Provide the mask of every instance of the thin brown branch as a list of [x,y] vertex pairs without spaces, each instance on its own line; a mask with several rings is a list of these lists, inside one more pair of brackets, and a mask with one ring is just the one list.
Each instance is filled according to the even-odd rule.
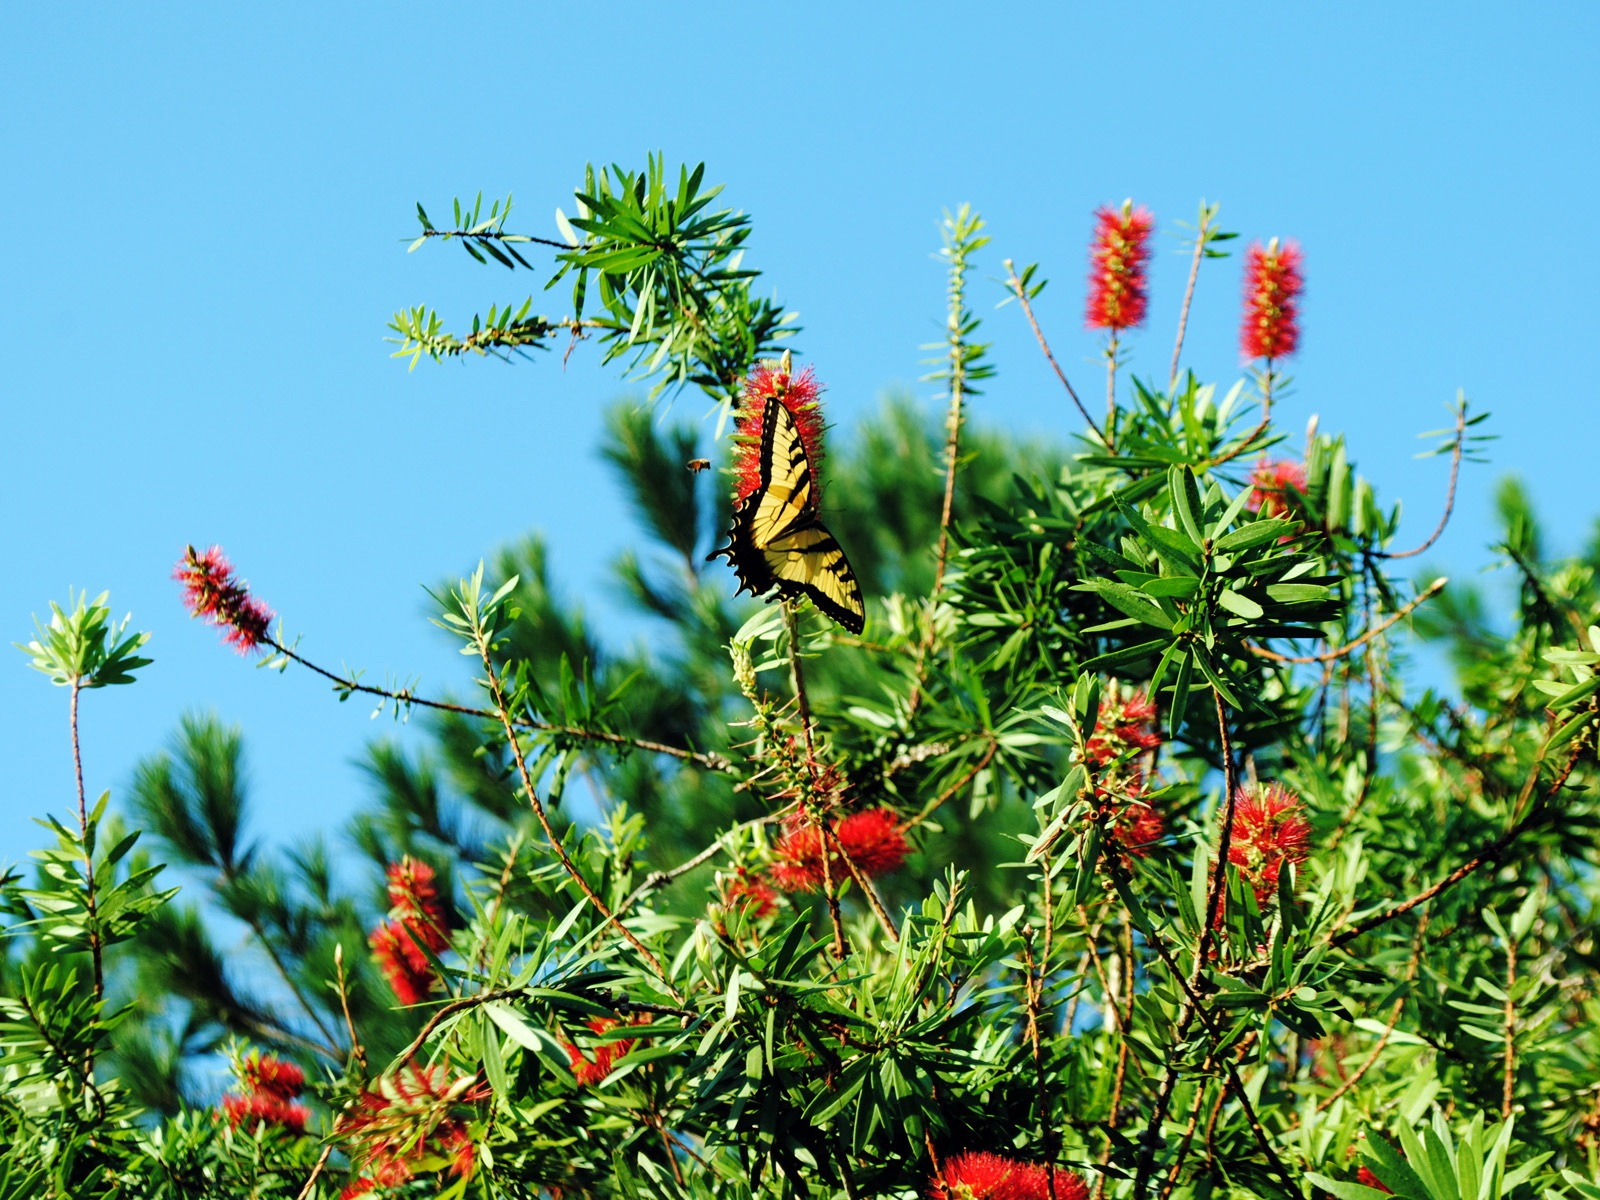
[[452,1001],[435,1010],[415,1037],[396,1058],[395,1062],[403,1066],[412,1062],[432,1035],[444,1021],[457,1014],[488,1003],[524,996],[526,989],[522,987],[511,987],[488,991]]
[[1090,415],[1055,358],[1033,312],[1026,290],[1015,272],[1012,260],[1006,259],[1003,264],[1008,274],[1007,282],[1010,289],[1019,301],[1028,322],[1044,355],[1088,426],[1109,451],[1114,451],[1114,447]]
[[551,247],[565,251],[579,251],[591,248],[587,244],[573,245],[565,241],[533,235],[519,234],[509,234],[502,231],[477,231],[461,229],[448,230],[429,228],[424,230],[421,236],[425,238],[437,238],[504,242],[515,243],[526,242]]
[[991,763],[998,750],[998,742],[990,733],[988,746],[978,762],[956,782],[940,793],[904,825],[904,829],[909,831],[927,820],[946,802],[966,787],[982,771]]
[[[799,645],[799,623],[794,603],[785,598],[781,603],[788,636],[789,661],[798,717],[801,727],[808,771],[814,784],[818,773],[809,700],[806,689]],[[823,883],[833,936],[833,950],[836,960],[842,961],[851,951],[844,932],[836,883],[833,871],[833,853],[838,840],[827,837],[826,815],[818,819],[822,831]]]
[[[1406,998],[1403,994],[1395,1001],[1385,1029],[1368,1055],[1353,1073],[1343,1079],[1339,1087],[1316,1105],[1316,1113],[1324,1112],[1353,1088],[1378,1061],[1403,1012]],[[1408,984],[1415,979],[1420,963],[1423,941],[1429,922],[1429,912],[1425,909],[1418,924],[1404,982]]]
[[1113,328],[1106,352],[1107,363],[1105,432],[1108,439],[1113,436],[1116,423],[1117,409],[1115,395],[1115,379],[1118,363],[1117,357],[1119,342],[1116,329]]
[[[353,677],[343,676],[318,665],[268,636],[259,639],[285,657],[333,683],[342,692],[366,694],[407,706],[415,706],[461,715],[499,721],[499,714],[491,710],[418,696],[406,689],[389,689],[362,683]],[[720,754],[698,752],[645,739],[633,738],[605,731],[542,722],[526,718],[510,717],[511,722],[516,728],[659,753],[694,763],[708,770],[730,774],[734,773],[733,763]]]
[[1196,234],[1195,244],[1181,309],[1169,375],[1168,395],[1175,389],[1187,324],[1196,287],[1200,265],[1209,240],[1211,215],[1202,201],[1201,218]]
[[891,944],[899,944],[898,933],[883,904],[869,878],[854,861],[839,840],[833,827],[825,821],[820,826],[822,837],[829,850],[843,862],[865,897],[871,910]]
[[[1522,831],[1526,823],[1525,818],[1512,825],[1475,855],[1432,886],[1390,908],[1366,918],[1332,935],[1329,943],[1336,947],[1345,946],[1358,937],[1397,918],[1446,891],[1488,863],[1498,863],[1505,851]],[[1575,766],[1583,747],[1581,740],[1573,748],[1565,765],[1546,793],[1553,796],[1565,783]]]
[[619,913],[626,913],[644,897],[711,860],[723,847],[725,841],[733,835],[744,830],[780,821],[782,813],[775,813],[761,816],[731,827],[718,836],[712,843],[689,859],[670,869],[650,873],[618,907]]
[[661,980],[667,991],[676,999],[681,999],[659,958],[613,913],[570,857],[551,824],[545,807],[538,795],[513,724],[498,673],[495,669],[487,642],[479,638],[477,647],[497,716],[506,735],[525,795],[552,849],[564,870],[596,910],[641,956]]
[[349,1037],[354,1060],[364,1078],[368,1072],[368,1060],[366,1050],[357,1033],[349,1005],[347,981],[343,966],[343,947],[341,942],[335,945],[334,959],[336,970],[336,985],[344,1020]]
[[70,685],[69,718],[80,827],[80,836],[84,851],[84,898],[87,916],[86,931],[91,954],[94,998],[97,1006],[104,1000],[103,941],[98,915],[98,905],[94,866],[89,837],[89,825],[79,732],[79,702],[83,684],[75,677]]
[[1389,559],[1399,559],[1417,556],[1427,551],[1443,534],[1452,516],[1456,499],[1460,467],[1464,453],[1466,418],[1466,407],[1464,401],[1458,409],[1445,506],[1438,525],[1425,541],[1413,549],[1401,552],[1374,552],[1374,557]]
[[1249,450],[1270,425],[1274,376],[1272,368],[1272,360],[1268,359],[1263,379],[1262,398],[1262,415],[1258,424],[1229,451],[1207,461],[1204,465],[1207,469],[1217,467],[1233,460]]
[[1409,602],[1390,616],[1355,639],[1335,649],[1314,655],[1300,656],[1286,656],[1250,643],[1245,644],[1247,650],[1256,656],[1286,664],[1309,664],[1330,662],[1345,657],[1411,614],[1414,610],[1440,592],[1449,583],[1447,577],[1437,579]]

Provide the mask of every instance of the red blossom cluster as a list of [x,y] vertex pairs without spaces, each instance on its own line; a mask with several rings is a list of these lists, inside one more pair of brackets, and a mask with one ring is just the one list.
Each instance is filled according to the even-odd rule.
[[1276,891],[1283,864],[1302,864],[1308,856],[1311,828],[1298,797],[1281,783],[1242,785],[1236,792],[1233,829],[1227,858],[1243,879],[1253,887],[1258,901],[1263,903]]
[[1157,715],[1156,707],[1141,690],[1123,698],[1114,694],[1102,699],[1098,710],[1095,728],[1085,747],[1088,761],[1096,766],[1106,766],[1129,751],[1143,751],[1157,748],[1164,740],[1154,726]]
[[1127,853],[1142,857],[1166,832],[1162,814],[1143,799],[1146,784],[1144,768],[1136,756],[1159,747],[1164,739],[1155,727],[1157,709],[1142,690],[1123,695],[1114,687],[1099,705],[1095,727],[1084,748],[1086,763],[1095,770],[1094,791],[1099,804],[1093,816],[1101,822],[1105,837]]
[[369,937],[369,946],[401,1004],[412,1005],[427,998],[437,981],[426,950],[438,956],[448,944],[448,911],[436,887],[434,870],[426,864],[407,856],[387,868],[390,915]]
[[340,1119],[336,1130],[362,1175],[341,1192],[341,1200],[360,1200],[409,1181],[418,1173],[445,1170],[461,1178],[471,1177],[476,1161],[476,1148],[468,1126],[475,1105],[487,1098],[490,1090],[471,1075],[447,1082],[442,1068],[411,1065],[379,1079],[374,1088],[363,1092],[350,1112]]
[[1246,508],[1268,517],[1280,517],[1290,514],[1297,506],[1306,489],[1306,473],[1303,465],[1289,460],[1270,460],[1263,457],[1252,471],[1249,481],[1251,491],[1246,500]]
[[[599,1084],[608,1076],[618,1061],[633,1049],[637,1040],[633,1038],[620,1038],[598,1042],[595,1046],[592,1059],[574,1044],[563,1039],[561,1043],[568,1055],[570,1068],[580,1086],[591,1087]],[[596,1035],[604,1035],[623,1023],[610,1018],[594,1018],[587,1022],[587,1027]],[[649,1023],[649,1017],[640,1015],[627,1022],[634,1025]]]
[[735,462],[736,486],[735,503],[742,502],[757,490],[761,483],[761,447],[764,434],[764,417],[767,400],[777,398],[794,417],[811,469],[814,494],[820,499],[823,422],[820,405],[821,386],[815,379],[813,368],[807,367],[797,375],[793,374],[786,357],[782,362],[761,362],[744,381],[742,406],[736,422],[735,436],[737,447]]
[[[929,1200],[1049,1200],[1052,1194],[1050,1168],[1045,1165],[1018,1161],[988,1152],[970,1152],[948,1157],[930,1182]],[[1089,1190],[1083,1179],[1075,1173],[1059,1169],[1054,1172],[1054,1200],[1087,1200]]]
[[243,654],[255,648],[266,639],[275,614],[264,604],[250,595],[247,585],[235,578],[233,568],[219,546],[213,546],[202,555],[189,545],[183,558],[175,565],[173,577],[183,585],[183,601],[193,617],[202,618],[224,631],[224,640]]
[[742,910],[749,919],[759,920],[770,916],[777,911],[777,892],[761,878],[753,876],[744,868],[736,868],[736,874],[725,882],[722,889],[722,904],[725,908]]
[[241,1093],[223,1096],[222,1111],[232,1125],[253,1131],[264,1126],[283,1129],[295,1134],[304,1133],[308,1115],[306,1107],[297,1102],[305,1082],[304,1072],[298,1066],[258,1052],[253,1052],[237,1064]]
[[1135,209],[1129,199],[1118,209],[1106,205],[1096,210],[1096,226],[1090,249],[1091,264],[1086,320],[1087,328],[1118,331],[1138,326],[1144,321],[1148,305],[1147,268],[1155,219],[1143,206]]
[[787,892],[815,890],[823,886],[826,870],[830,871],[835,885],[850,877],[850,869],[838,858],[841,850],[864,876],[882,875],[899,867],[910,852],[904,830],[895,813],[887,807],[858,811],[830,824],[838,847],[829,846],[820,827],[791,816],[775,849],[775,861],[769,870],[772,882]]
[[1282,358],[1294,352],[1299,340],[1298,299],[1304,285],[1302,270],[1302,252],[1296,244],[1273,238],[1266,246],[1256,243],[1247,250],[1245,277],[1245,309],[1241,327],[1241,346],[1245,360]]

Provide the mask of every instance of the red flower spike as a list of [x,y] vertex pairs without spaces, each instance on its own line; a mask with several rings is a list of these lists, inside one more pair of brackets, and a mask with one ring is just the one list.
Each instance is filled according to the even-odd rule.
[[387,869],[387,891],[391,903],[390,916],[410,927],[436,955],[448,944],[448,913],[435,884],[435,872],[430,866],[407,855],[398,863],[390,864]]
[[437,956],[449,946],[449,912],[435,885],[435,871],[425,863],[407,856],[387,867],[387,890],[391,905],[388,919],[369,936],[369,945],[398,999],[405,1005],[418,1004],[429,996],[437,983],[433,965],[423,947]]
[[353,1109],[341,1119],[335,1132],[345,1140],[352,1159],[362,1173],[343,1193],[353,1198],[405,1183],[418,1173],[445,1170],[466,1179],[475,1169],[475,1147],[467,1123],[473,1114],[472,1108],[489,1096],[489,1090],[472,1076],[447,1081],[442,1068],[410,1066],[378,1080],[374,1088],[362,1093]]
[[254,1051],[237,1064],[242,1093],[225,1095],[221,1107],[222,1113],[234,1128],[242,1126],[251,1131],[266,1127],[282,1129],[297,1135],[304,1133],[308,1115],[306,1106],[294,1102],[304,1086],[304,1074],[299,1066]]
[[1143,858],[1165,834],[1165,822],[1162,813],[1143,801],[1135,799],[1130,801],[1112,815],[1107,824],[1106,835],[1128,854]]
[[1276,890],[1283,863],[1300,864],[1308,857],[1311,828],[1298,797],[1280,783],[1241,786],[1236,793],[1233,831],[1227,857],[1244,879],[1254,887],[1258,901],[1263,902]]
[[[1018,1161],[988,1152],[970,1152],[948,1157],[931,1181],[928,1194],[931,1200],[1050,1200],[1051,1171],[1046,1165]],[[1076,1173],[1058,1169],[1054,1173],[1054,1194],[1057,1200],[1088,1200],[1088,1187]]]
[[1264,247],[1258,242],[1247,250],[1245,277],[1245,306],[1241,329],[1241,349],[1246,362],[1262,357],[1271,360],[1285,357],[1295,351],[1299,342],[1298,303],[1304,284],[1302,272],[1303,255],[1297,244],[1274,238]]
[[1249,480],[1251,491],[1246,501],[1246,507],[1253,512],[1258,512],[1268,517],[1286,516],[1297,506],[1299,497],[1304,495],[1306,488],[1306,473],[1303,465],[1289,460],[1269,460],[1263,457],[1253,470]]
[[1140,691],[1121,699],[1103,699],[1099,707],[1095,729],[1085,747],[1087,759],[1093,765],[1104,766],[1129,750],[1146,751],[1160,746],[1164,738],[1152,727],[1157,715],[1156,706]]
[[812,891],[823,886],[825,861],[830,864],[835,882],[851,877],[849,867],[838,859],[841,849],[863,875],[872,876],[884,874],[899,867],[909,852],[904,830],[893,810],[878,808],[854,813],[832,824],[839,849],[830,851],[819,828],[792,818],[775,849],[776,860],[770,871],[771,880],[785,891]]
[[431,962],[412,936],[407,926],[400,922],[383,922],[369,937],[369,944],[380,967],[399,1001],[405,1006],[423,1002],[432,992],[437,982]]
[[[575,1044],[563,1040],[561,1044],[568,1053],[570,1068],[580,1086],[591,1087],[600,1083],[610,1074],[616,1063],[636,1045],[637,1039],[624,1038],[596,1044],[592,1058],[588,1057]],[[604,1034],[620,1025],[618,1020],[607,1018],[595,1018],[587,1022],[588,1029],[597,1034]],[[648,1023],[649,1017],[634,1017],[628,1024]]]
[[814,368],[808,367],[796,375],[787,367],[787,356],[780,362],[763,362],[754,369],[743,383],[743,399],[735,430],[736,443],[735,466],[736,484],[735,503],[741,503],[760,487],[761,477],[760,462],[766,404],[769,399],[778,398],[794,417],[811,469],[814,496],[820,501],[823,421],[819,402],[822,388],[814,378]]
[[201,556],[191,545],[174,569],[173,577],[184,586],[183,600],[193,617],[202,618],[214,626],[224,630],[224,640],[243,654],[255,648],[266,639],[275,614],[263,603],[250,596],[247,585],[234,577],[234,570],[219,546],[213,546]]
[[1087,328],[1118,331],[1138,326],[1144,321],[1148,303],[1146,272],[1154,223],[1153,215],[1143,207],[1135,209],[1129,199],[1118,209],[1104,206],[1096,210],[1096,226],[1090,250],[1091,265],[1086,320]]
[[283,1061],[272,1056],[254,1052],[240,1062],[241,1080],[247,1093],[267,1095],[286,1101],[297,1098],[302,1092],[305,1079],[303,1070],[295,1064]]
[[741,867],[735,877],[725,882],[722,893],[722,904],[724,908],[737,908],[742,910],[748,919],[759,920],[770,916],[777,911],[777,895],[773,888],[759,878],[751,876]]

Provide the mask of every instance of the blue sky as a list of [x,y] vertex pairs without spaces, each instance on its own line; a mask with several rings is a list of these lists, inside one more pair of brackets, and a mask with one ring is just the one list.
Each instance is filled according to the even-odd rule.
[[[610,620],[596,596],[630,532],[625,510],[596,454],[601,406],[631,389],[581,348],[571,363],[426,365],[408,374],[382,341],[391,312],[425,300],[462,325],[474,310],[536,291],[543,281],[475,266],[451,247],[406,255],[417,200],[442,213],[455,193],[516,194],[519,228],[546,235],[589,161],[697,160],[757,222],[749,260],[806,327],[798,348],[830,385],[831,416],[842,436],[888,386],[919,387],[921,344],[939,336],[942,279],[934,251],[940,210],[969,200],[988,217],[994,242],[977,275],[974,306],[989,312],[1001,258],[1040,262],[1053,281],[1039,309],[1066,368],[1094,394],[1096,341],[1081,328],[1085,243],[1094,206],[1132,196],[1159,219],[1150,328],[1134,341],[1134,371],[1164,372],[1184,273],[1175,234],[1203,197],[1223,203],[1223,225],[1251,237],[1294,236],[1306,250],[1305,337],[1284,419],[1348,431],[1359,467],[1405,503],[1410,535],[1431,529],[1442,499],[1443,463],[1411,458],[1459,388],[1494,414],[1493,466],[1466,475],[1459,518],[1431,561],[1481,568],[1493,478],[1512,469],[1528,480],[1560,545],[1575,546],[1598,512],[1590,363],[1600,251],[1588,213],[1597,190],[1600,12],[1592,6],[1230,4],[503,6],[463,19],[433,5],[17,7],[1,44],[0,313],[9,348],[0,372],[7,435],[0,450],[0,621],[10,642],[70,586],[104,590],[154,636],[143,682],[87,697],[84,721],[89,788],[122,790],[138,757],[165,741],[185,709],[211,709],[246,728],[262,831],[280,838],[332,827],[363,795],[353,760],[368,737],[397,730],[304,675],[255,672],[181,611],[169,572],[185,543],[221,543],[313,658],[442,685],[459,677],[453,651],[425,621],[422,588],[533,527],[546,531],[564,588]],[[0,860],[20,858],[41,836],[28,817],[71,806],[65,698],[15,656],[0,676],[0,738],[9,778],[0,799]],[[972,411],[976,420],[1060,435],[1077,424],[1011,307],[987,317],[1001,374]],[[1207,267],[1191,326],[1189,363],[1224,385],[1237,377],[1238,259]]]

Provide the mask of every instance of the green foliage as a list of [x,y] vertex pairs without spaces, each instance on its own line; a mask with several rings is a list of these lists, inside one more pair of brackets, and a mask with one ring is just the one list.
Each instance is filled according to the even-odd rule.
[[147,643],[150,635],[142,632],[127,633],[131,616],[113,623],[105,591],[89,602],[87,592],[69,593],[66,610],[52,601],[50,622],[46,625],[35,618],[36,637],[27,644],[16,644],[31,660],[31,665],[59,686],[90,688],[134,682],[134,672],[153,661],[134,653]]
[[[337,842],[276,846],[256,835],[242,731],[197,713],[136,774],[128,810],[148,837],[137,844],[101,802],[38,857],[37,880],[8,873],[0,994],[0,1195],[327,1197],[379,1175],[386,1196],[926,1197],[938,1171],[969,1150],[1079,1173],[1106,1197],[1374,1196],[1358,1166],[1399,1195],[1442,1199],[1597,1195],[1600,953],[1595,941],[1600,553],[1553,558],[1521,491],[1502,491],[1500,555],[1515,586],[1509,613],[1488,593],[1394,570],[1437,540],[1402,549],[1399,507],[1357,472],[1353,439],[1308,432],[1301,485],[1264,491],[1256,459],[1281,443],[1282,374],[1267,372],[1224,391],[1181,371],[1182,341],[1076,444],[1026,444],[968,423],[972,401],[999,378],[977,316],[985,224],[965,205],[944,221],[945,333],[930,363],[943,423],[903,396],[833,443],[818,471],[827,518],[870,598],[866,634],[847,637],[811,611],[732,600],[727,575],[704,561],[731,512],[708,431],[633,403],[611,410],[604,449],[640,527],[611,581],[646,633],[621,645],[565,597],[534,534],[433,592],[436,623],[475,667],[466,695],[441,697],[335,675],[333,690],[417,714],[423,737],[374,741],[364,762],[373,798],[346,830],[360,865],[336,871]],[[574,288],[567,317],[498,304],[458,339],[425,306],[395,319],[405,357],[501,352],[588,336],[656,391],[691,383],[731,406],[743,376],[793,328],[741,261],[752,227],[692,170],[591,168],[555,239],[506,231],[511,201],[461,205],[416,241],[458,241],[475,263],[525,270],[538,246]],[[80,598],[25,649],[72,692],[131,676],[139,643]],[[246,1045],[304,1069],[299,1115],[239,1116],[262,1067]],[[1433,447],[1451,459],[1446,515],[1484,419],[1459,398]],[[1460,700],[1415,685],[1406,629],[1439,644],[1457,668]],[[1223,257],[1215,205],[1201,205],[1192,266]],[[234,1069],[232,1117],[213,1116],[222,1054]],[[173,864],[187,892],[156,892],[150,855]],[[1045,286],[1032,266],[1008,284],[1022,308]]]

